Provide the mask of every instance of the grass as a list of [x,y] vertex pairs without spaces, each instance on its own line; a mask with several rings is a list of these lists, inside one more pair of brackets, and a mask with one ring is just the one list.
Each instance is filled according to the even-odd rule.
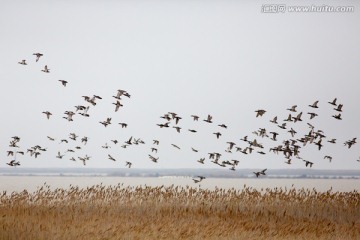
[[356,191],[350,192],[320,192],[304,189],[299,190],[278,188],[257,190],[244,186],[242,190],[232,189],[228,190],[222,189],[209,190],[189,187],[179,187],[175,186],[165,187],[152,187],[146,186],[130,187],[120,184],[116,186],[107,186],[99,185],[82,189],[73,185],[66,189],[57,189],[51,190],[49,186],[45,185],[32,194],[26,191],[9,194],[4,192],[0,198],[0,239],[157,239],[343,239],[360,239],[360,193]]

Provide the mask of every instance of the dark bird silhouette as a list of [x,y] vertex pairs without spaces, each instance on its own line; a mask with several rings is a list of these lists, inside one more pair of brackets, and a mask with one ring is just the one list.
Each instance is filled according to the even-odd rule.
[[108,153],[108,158],[113,161],[116,161],[116,159],[109,154]]
[[113,118],[107,118],[106,121],[98,122],[100,123],[106,127],[111,124],[111,119]]
[[291,114],[289,114],[287,119],[282,120],[288,122],[292,122],[293,120],[292,121],[293,118]]
[[307,160],[302,160],[305,162],[305,166],[308,167],[309,166],[311,168],[313,164],[314,163]]
[[46,137],[51,141],[55,141],[55,139],[49,136]]
[[318,146],[318,150],[322,150],[321,149],[323,145],[321,144],[322,140],[321,138],[318,142],[314,142],[316,143],[314,144]]
[[175,128],[178,133],[180,133],[181,127],[177,126],[173,126],[173,128]]
[[317,116],[318,116],[318,114],[310,112],[307,113],[310,115],[310,120]]
[[333,98],[335,99],[331,102],[327,102],[330,104],[334,106],[338,105],[336,104],[337,98]]
[[111,103],[115,105],[115,111],[116,113],[119,109],[119,108],[123,106],[120,102],[121,101],[117,100],[116,103]]
[[294,105],[290,108],[286,110],[288,110],[292,112],[296,112],[296,109],[297,105]]
[[26,60],[21,60],[23,61],[18,62],[18,64],[25,65],[27,65]]
[[66,87],[66,85],[68,82],[64,80],[57,80],[62,83],[61,84],[65,87]]
[[193,183],[198,183],[207,178],[203,176],[197,176],[198,179],[195,178],[191,179],[195,182]]
[[256,117],[263,116],[266,112],[266,110],[260,109],[255,111],[256,113]]
[[317,104],[318,104],[319,101],[315,101],[312,105],[307,105],[313,108],[318,108]]
[[342,120],[341,115],[340,113],[336,115],[332,115],[332,117],[338,120]]
[[149,154],[150,155],[148,155],[151,160],[156,163],[157,163],[157,162],[159,158],[159,157],[156,158]]
[[256,172],[252,172],[257,176],[255,177],[259,177],[261,175],[266,175],[265,171],[268,169],[263,169],[262,171]]
[[219,132],[214,132],[216,133],[212,133],[216,135],[216,136],[218,140],[219,138],[222,134]]
[[75,113],[71,111],[65,111],[65,113],[64,114],[68,116],[66,117],[62,117],[65,119],[69,121],[73,121],[72,117],[74,117],[72,116],[76,114]]
[[126,144],[131,145],[132,145],[132,137],[133,139],[132,135],[129,139],[130,140],[125,141]]
[[48,120],[52,114],[51,112],[47,111],[41,113],[44,113],[46,116]]
[[277,141],[276,137],[278,137],[276,136],[280,134],[276,132],[271,132],[269,133],[273,135],[272,138],[269,139],[272,139],[273,141]]
[[192,117],[194,121],[198,121],[199,117],[200,116],[195,115],[191,115],[191,117]]
[[201,159],[198,160],[196,161],[202,164],[204,164],[205,158],[199,158]]
[[180,147],[176,146],[178,145],[172,144],[171,143],[172,146],[180,150]]
[[212,121],[212,116],[210,115],[208,115],[207,118],[208,119],[202,120],[209,123],[212,123],[211,119]]
[[15,160],[12,160],[8,163],[6,163],[7,165],[17,167],[15,166],[20,166],[20,162]]
[[323,157],[325,158],[323,159],[329,159],[329,163],[330,162],[332,161],[332,157],[327,155]]
[[50,73],[50,69],[46,66],[48,65],[45,65],[43,70],[40,70],[46,73]]
[[192,151],[197,152],[198,152],[198,150],[191,147]]
[[277,116],[276,116],[271,120],[270,121],[271,123],[278,124],[277,120]]
[[34,53],[32,54],[36,56],[36,61],[37,63],[40,58],[41,57],[44,55],[40,53]]
[[350,148],[355,144],[358,142],[356,142],[357,138],[353,138],[352,140],[349,140],[344,143],[345,146],[349,146],[347,147]]
[[227,142],[228,145],[229,143],[229,149],[231,150],[236,144],[237,143],[231,142]]
[[339,104],[336,109],[335,107],[334,109],[335,111],[342,112],[342,110],[343,104]]
[[295,117],[293,117],[295,123],[298,121],[302,121],[301,116],[302,116],[302,112],[301,112]]

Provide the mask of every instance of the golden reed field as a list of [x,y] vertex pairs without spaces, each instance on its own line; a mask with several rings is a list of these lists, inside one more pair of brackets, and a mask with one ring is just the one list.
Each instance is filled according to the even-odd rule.
[[310,190],[283,189],[279,188],[257,190],[245,186],[242,190],[232,189],[228,190],[220,189],[210,190],[188,187],[151,187],[147,186],[129,187],[120,185],[107,187],[100,185],[82,189],[71,185],[68,189],[52,189],[45,185],[32,194],[26,191],[9,193],[3,192],[0,198],[0,239],[162,239],[342,239],[360,239],[360,193],[356,191],[350,192],[318,192],[314,189]]

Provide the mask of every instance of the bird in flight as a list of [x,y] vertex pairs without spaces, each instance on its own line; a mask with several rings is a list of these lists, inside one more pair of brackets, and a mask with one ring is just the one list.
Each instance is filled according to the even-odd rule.
[[319,101],[315,101],[312,105],[307,105],[313,108],[318,108],[317,104],[318,104]]
[[46,116],[48,120],[52,114],[52,113],[48,111],[43,111],[45,112],[41,112],[44,113]]
[[340,113],[336,115],[332,115],[332,117],[338,120],[342,120],[341,115]]
[[212,121],[212,117],[213,116],[209,115],[208,114],[207,119],[202,120],[209,123],[212,123],[211,119]]
[[151,160],[156,163],[157,163],[157,162],[159,158],[160,157],[156,158],[149,154],[150,155],[148,155]]
[[198,160],[196,161],[202,164],[204,164],[205,158],[199,158],[201,159]]
[[314,163],[307,160],[302,160],[305,162],[305,166],[308,167],[309,166],[311,168],[313,164]]
[[324,159],[329,159],[329,163],[330,162],[332,161],[332,157],[327,155],[328,156],[324,156]]
[[45,65],[43,70],[40,70],[46,73],[50,73],[49,69],[50,70],[47,66],[48,65]]
[[292,112],[296,112],[296,109],[297,105],[294,105],[290,108],[286,110],[288,110]]
[[254,111],[257,113],[256,116],[257,117],[262,116],[267,112],[265,110],[261,109]]
[[44,55],[40,53],[34,53],[32,54],[36,56],[36,61],[37,63],[40,58],[41,57]]
[[57,80],[62,83],[61,84],[65,87],[66,87],[66,85],[68,82],[64,80]]
[[116,161],[115,157],[114,159],[110,154],[108,154],[108,158],[113,161]]
[[198,183],[207,178],[203,176],[197,176],[198,179],[195,178],[191,179],[195,182],[193,183]]
[[335,99],[331,102],[327,102],[330,104],[334,106],[338,105],[336,104],[337,98],[333,98]]
[[342,112],[342,110],[343,104],[339,104],[336,109],[335,107],[334,109],[335,111]]
[[121,101],[117,100],[116,103],[112,103],[115,105],[115,111],[116,113],[119,109],[119,108],[123,106],[120,102]]
[[27,65],[26,60],[21,60],[23,61],[18,62],[18,64],[25,65]]
[[214,132],[216,133],[212,133],[216,135],[216,136],[218,140],[219,138],[222,134],[219,132]]
[[266,175],[266,173],[265,173],[267,169],[263,169],[262,171],[257,172],[253,172],[257,178],[258,177],[261,175]]
[[15,160],[12,160],[8,163],[6,163],[7,165],[17,167],[15,166],[20,166],[20,162]]
[[277,120],[277,116],[276,116],[271,120],[270,121],[271,123],[278,124]]
[[178,145],[172,144],[171,143],[172,146],[180,150],[180,147],[176,146]]
[[131,162],[126,161],[125,167],[126,166],[128,166],[128,168],[131,168],[132,164]]
[[66,117],[62,117],[65,119],[69,121],[73,121],[73,119],[72,118],[75,113],[71,111],[65,111],[65,113],[64,114],[68,116]]

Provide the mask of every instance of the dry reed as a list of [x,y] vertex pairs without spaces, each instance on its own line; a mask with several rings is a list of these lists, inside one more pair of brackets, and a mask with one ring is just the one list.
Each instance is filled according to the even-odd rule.
[[316,239],[360,239],[360,193],[356,191],[350,192],[319,192],[315,190],[278,188],[257,190],[246,186],[241,190],[233,189],[219,189],[211,190],[189,187],[169,186],[153,187],[145,186],[131,187],[120,184],[116,186],[98,185],[82,189],[73,185],[66,189],[51,189],[47,184],[32,193],[26,191],[8,194],[4,192],[0,198],[0,239],[162,239]]

